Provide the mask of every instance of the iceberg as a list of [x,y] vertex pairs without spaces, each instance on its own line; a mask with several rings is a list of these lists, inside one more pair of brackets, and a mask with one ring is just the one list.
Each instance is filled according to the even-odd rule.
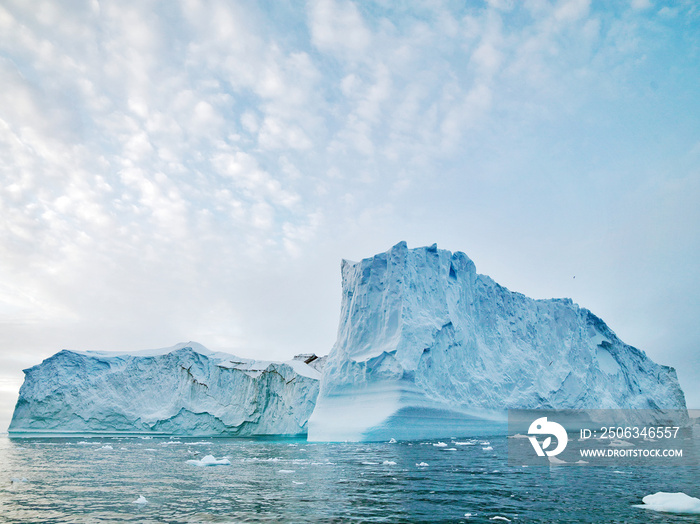
[[305,362],[310,356],[285,362],[258,361],[210,351],[200,344],[189,342],[168,348],[134,353],[84,352],[63,350],[35,366],[25,370],[25,377],[9,430],[11,436],[97,433],[102,434],[140,434],[206,436],[301,435],[307,434],[307,421],[314,407],[319,388],[320,371]]
[[403,241],[386,252],[358,262],[342,261],[342,304],[337,339],[324,365],[318,399],[308,425],[310,441],[347,441],[434,438],[504,433],[506,409],[608,409],[685,410],[685,400],[674,369],[654,363],[641,351],[622,342],[600,318],[568,299],[535,300],[502,287],[488,276],[477,274],[475,264],[463,253],[437,249],[435,245],[410,250]]

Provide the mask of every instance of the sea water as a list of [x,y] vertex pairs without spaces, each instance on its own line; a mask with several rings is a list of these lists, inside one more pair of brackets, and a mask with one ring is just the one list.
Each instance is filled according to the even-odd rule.
[[675,515],[636,508],[644,496],[661,491],[680,492],[700,498],[700,475],[696,467],[650,467],[643,465],[621,469],[582,465],[554,465],[543,467],[508,466],[506,437],[394,443],[309,443],[302,440],[115,438],[12,439],[0,436],[0,522],[17,523],[211,523],[256,522],[323,523],[360,522],[421,523],[474,522],[586,522],[627,523],[700,522],[700,515]]

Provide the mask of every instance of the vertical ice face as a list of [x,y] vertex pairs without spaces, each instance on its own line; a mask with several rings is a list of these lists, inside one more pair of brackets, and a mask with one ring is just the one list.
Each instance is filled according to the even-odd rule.
[[149,433],[200,436],[303,435],[317,395],[320,373],[302,361],[274,362],[248,360],[222,353],[214,353],[198,344],[190,342],[166,349],[131,354],[61,351],[40,364],[25,371],[25,379],[9,430],[14,435],[33,433],[53,434],[62,433]]
[[642,352],[623,343],[598,317],[567,299],[535,300],[500,286],[487,276],[477,274],[474,263],[463,253],[438,250],[436,245],[410,250],[403,241],[386,252],[356,263],[342,261],[343,293],[338,337],[325,365],[319,398],[309,423],[310,440],[351,440],[440,436],[497,426],[505,408],[551,409],[612,408],[685,409],[685,400],[673,369],[655,364]]

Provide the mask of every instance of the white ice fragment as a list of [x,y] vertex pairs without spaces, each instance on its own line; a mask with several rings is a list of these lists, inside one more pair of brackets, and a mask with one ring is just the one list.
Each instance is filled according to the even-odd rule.
[[395,438],[391,438],[388,443],[393,444],[393,443],[397,443],[397,440]]
[[482,450],[487,451],[492,451],[493,449],[493,447],[491,446],[485,446],[487,447],[482,447]]
[[421,462],[416,464],[417,467],[425,467],[429,466],[429,464],[425,462]]
[[10,479],[11,483],[25,483],[29,481],[24,477],[19,478],[17,477],[13,477]]
[[491,520],[500,520],[510,522],[512,520],[502,516],[495,516],[488,519]]
[[447,444],[444,442],[439,442],[437,443],[433,443],[433,446],[438,447],[447,447]]
[[397,463],[393,461],[388,460],[386,460],[381,464],[386,465],[396,465]]
[[304,482],[294,481],[293,479],[292,483],[296,485],[303,485],[306,483]]
[[112,446],[107,444],[108,445],[105,445],[98,449],[105,450],[113,450],[113,448]]
[[613,440],[609,443],[609,447],[632,447],[636,446],[632,443],[624,440]]
[[379,462],[363,461],[362,464],[365,465],[377,465],[378,463]]
[[147,504],[148,502],[148,500],[142,495],[140,495],[136,500],[131,503],[136,504]]
[[213,455],[207,455],[200,460],[187,460],[187,463],[200,467],[210,466],[227,465],[231,465],[231,464],[228,458],[224,457],[220,459],[216,459]]
[[685,514],[700,514],[700,499],[688,495],[682,492],[673,493],[665,492],[657,492],[657,493],[643,497],[643,504],[635,505],[635,507],[661,512]]
[[295,470],[283,469],[282,469],[278,471],[278,473],[285,474],[290,474],[295,473]]
[[460,446],[464,446],[475,445],[476,443],[476,441],[465,441],[461,442],[456,442],[453,444]]

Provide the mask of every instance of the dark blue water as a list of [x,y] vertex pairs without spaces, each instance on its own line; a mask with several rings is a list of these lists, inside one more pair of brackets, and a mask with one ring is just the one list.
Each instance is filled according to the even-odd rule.
[[[506,438],[488,438],[492,451],[485,445],[456,445],[447,439],[447,447],[435,447],[432,442],[360,444],[314,444],[292,440],[91,438],[51,439],[11,439],[0,437],[0,522],[25,523],[95,523],[128,522],[150,523],[317,522],[381,522],[400,523],[485,522],[583,522],[629,523],[700,522],[700,516],[658,513],[634,507],[646,495],[660,491],[683,492],[700,499],[700,474],[696,467],[637,467],[621,469],[580,465],[523,468],[508,466]],[[209,455],[228,458],[231,465],[199,467],[188,462]],[[148,503],[133,503],[142,496]]]

